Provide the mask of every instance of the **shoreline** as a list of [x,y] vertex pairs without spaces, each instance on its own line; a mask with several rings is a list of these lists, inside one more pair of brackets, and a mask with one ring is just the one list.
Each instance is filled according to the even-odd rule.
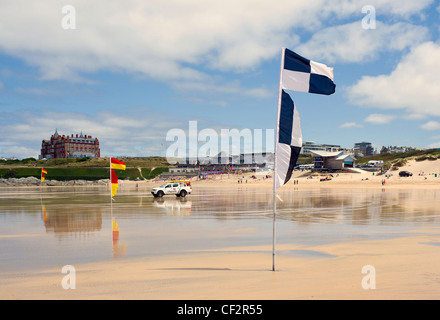
[[[419,162],[412,160],[398,170],[394,171],[389,171],[381,175],[371,172],[353,173],[355,172],[329,173],[311,173],[308,171],[294,171],[289,182],[280,188],[282,189],[306,186],[333,187],[346,185],[348,187],[360,186],[365,187],[370,187],[374,186],[383,187],[427,187],[440,186],[440,159],[433,161],[426,160]],[[263,172],[239,174],[226,174],[214,176],[210,176],[209,179],[198,179],[196,178],[190,179],[192,186],[208,186],[215,185],[219,187],[236,185],[241,187],[248,186],[255,186],[272,187],[273,182],[272,178],[266,178],[266,176],[272,176],[272,172]],[[72,186],[87,187],[108,186],[110,179],[104,179],[92,181],[82,180],[54,181],[49,179],[42,183],[36,178],[31,177],[18,179],[14,178],[8,180],[0,179],[0,188],[7,187],[59,187]],[[161,180],[157,179],[132,181],[119,179],[119,183],[123,186],[141,186],[154,187],[165,182]],[[409,171],[414,174],[410,177],[399,177],[399,171]],[[329,177],[332,174],[331,181],[320,181],[321,178]],[[251,177],[255,175],[255,179]],[[381,182],[385,180],[384,184]]]
[[[295,187],[312,186],[327,187],[338,186],[381,187],[412,187],[416,186],[421,187],[440,186],[440,174],[438,177],[430,176],[404,177],[396,177],[386,178],[382,175],[378,176],[370,174],[340,173],[328,181],[320,181],[320,178],[324,178],[330,174],[325,174],[309,177],[299,177],[293,175],[290,181],[281,187],[282,189]],[[197,180],[186,179],[194,186],[216,186],[221,187],[225,186],[256,187],[273,187],[272,178],[265,179],[258,177],[258,174],[246,174],[245,177],[236,175],[228,178],[213,177],[209,179]],[[17,183],[16,179],[8,183],[3,183],[0,180],[0,188],[16,187],[41,188],[66,187],[105,187],[109,185],[109,180],[90,181],[84,180],[53,181],[47,180],[41,184],[31,184],[26,182],[25,178],[19,178],[25,180]],[[169,180],[141,180],[137,181],[119,180],[119,184],[123,186],[144,186],[153,187],[164,183]],[[258,179],[252,179],[251,175],[256,175]],[[382,185],[382,180],[386,181]],[[180,178],[177,180],[186,180]]]

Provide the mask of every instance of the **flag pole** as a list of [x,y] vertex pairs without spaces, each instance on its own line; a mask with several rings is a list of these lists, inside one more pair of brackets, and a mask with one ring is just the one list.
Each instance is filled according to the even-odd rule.
[[276,243],[276,190],[277,168],[277,152],[278,146],[279,126],[280,108],[281,104],[282,92],[282,72],[284,65],[285,48],[282,48],[281,57],[280,73],[279,86],[279,91],[277,111],[276,125],[275,144],[274,164],[273,185],[273,237],[272,260],[272,271],[275,271],[275,263],[276,249],[275,251]]

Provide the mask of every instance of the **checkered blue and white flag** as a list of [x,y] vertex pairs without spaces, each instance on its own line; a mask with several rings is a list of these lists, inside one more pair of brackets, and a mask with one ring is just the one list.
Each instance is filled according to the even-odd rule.
[[275,271],[275,252],[276,235],[275,237],[276,205],[277,189],[289,181],[301,150],[302,146],[302,135],[300,124],[299,114],[295,105],[289,94],[283,90],[289,90],[319,94],[330,95],[335,92],[333,69],[323,64],[312,61],[302,57],[290,50],[283,48],[282,53],[280,75],[276,141],[275,150],[275,160],[273,186],[273,248],[272,252],[273,258],[273,265],[272,270]]
[[283,185],[289,181],[301,150],[302,144],[302,137],[299,114],[297,108],[296,108],[292,99],[283,89],[282,92],[281,103],[279,108],[278,131],[276,150],[276,160],[277,172],[275,178],[275,189]]
[[302,147],[302,135],[298,110],[290,96],[283,90],[289,90],[319,94],[330,95],[335,92],[333,69],[321,63],[314,62],[303,57],[288,49],[284,48],[282,52],[282,56],[280,78],[280,94],[278,108],[277,131],[275,157],[275,163],[274,190],[288,182],[290,180],[294,166],[295,166]]
[[288,49],[284,49],[283,57],[284,61],[282,68],[281,81],[281,85],[282,89],[289,90],[319,94],[330,95],[334,93],[335,89],[333,68],[329,67],[324,64],[312,61],[305,58]]

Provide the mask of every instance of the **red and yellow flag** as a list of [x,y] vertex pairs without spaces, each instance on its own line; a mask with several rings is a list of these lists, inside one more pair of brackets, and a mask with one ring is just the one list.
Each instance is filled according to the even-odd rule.
[[46,171],[43,167],[42,169],[41,174],[41,181],[42,183],[45,179],[45,174],[47,174],[47,169]]
[[123,162],[116,159],[111,158],[111,169],[126,170],[126,164]]
[[112,220],[112,225],[113,241],[115,242],[119,240],[119,228],[117,223],[113,218]]
[[112,168],[111,170],[111,187],[112,197],[114,197],[116,195],[118,187],[118,179],[116,174],[114,170]]

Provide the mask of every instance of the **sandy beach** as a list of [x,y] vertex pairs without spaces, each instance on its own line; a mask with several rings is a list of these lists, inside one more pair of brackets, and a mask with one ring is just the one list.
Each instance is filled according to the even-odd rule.
[[[297,243],[281,244],[277,246],[276,271],[272,271],[272,243],[263,246],[229,247],[213,250],[199,250],[194,252],[85,263],[76,265],[76,290],[64,290],[61,284],[64,276],[59,268],[24,272],[1,272],[0,283],[0,299],[177,299],[277,299],[436,299],[440,298],[440,227],[433,224],[426,228],[412,230],[403,236],[399,235],[388,239],[367,240],[354,238],[350,241],[336,242],[306,247]],[[320,176],[302,177],[303,172],[295,172],[291,182],[282,188],[283,192],[307,187],[336,189],[341,188],[366,189],[364,188],[419,190],[440,190],[440,160],[419,162],[411,161],[401,169],[413,172],[413,177],[399,177],[397,170],[382,184],[383,177],[370,172],[360,173],[346,173],[337,175],[330,181],[320,181]],[[205,181],[193,181],[193,188],[262,188],[270,190],[272,181],[259,174],[255,180],[246,174],[243,183],[239,184],[237,176],[224,176]],[[367,266],[373,266],[375,274],[375,288],[364,288],[365,278],[372,274],[362,269]],[[122,188],[141,188],[147,190],[158,182],[124,182]],[[286,252],[302,250],[315,251],[323,254],[326,258],[282,254]],[[28,237],[32,235],[14,235]]]
[[[42,272],[19,274],[3,274],[1,280],[1,299],[174,299],[182,300],[203,299],[274,299],[278,300],[293,299],[438,299],[440,286],[439,256],[440,232],[437,228],[432,230],[414,230],[427,235],[388,240],[368,241],[355,241],[351,243],[330,245],[307,249],[324,252],[335,257],[326,259],[301,258],[279,255],[276,260],[279,269],[275,272],[271,271],[271,247],[226,248],[213,252],[203,252],[180,255],[174,255],[86,264],[76,266],[76,290],[63,290],[61,283],[64,276],[60,270],[46,270]],[[363,266],[374,266],[376,274],[375,289],[363,289],[362,282],[367,273],[362,273]],[[302,249],[293,244],[280,246],[280,249]],[[433,243],[433,237],[439,241]]]
[[[339,186],[370,187],[383,186],[381,181],[385,180],[385,187],[403,187],[407,186],[416,187],[426,187],[440,185],[440,159],[433,161],[419,161],[411,160],[404,166],[396,170],[390,170],[381,175],[376,172],[363,171],[362,173],[349,172],[345,173],[331,173],[332,177],[330,181],[320,181],[320,179],[331,175],[327,173],[321,173],[309,174],[310,171],[303,171],[295,170],[292,175],[290,182],[282,187],[284,189],[299,187],[299,185],[315,186],[328,186],[334,187]],[[272,185],[272,179],[265,179],[265,175],[270,175],[270,172],[252,174],[234,175],[226,176],[228,175],[219,176],[203,181],[195,181],[198,183],[211,184],[221,182],[223,186],[227,183],[237,184],[238,180],[242,180],[242,184],[252,185],[253,184]],[[414,175],[410,177],[399,177],[399,171],[408,171]],[[297,180],[298,184],[294,184],[293,180]],[[255,175],[257,179],[250,178]]]

